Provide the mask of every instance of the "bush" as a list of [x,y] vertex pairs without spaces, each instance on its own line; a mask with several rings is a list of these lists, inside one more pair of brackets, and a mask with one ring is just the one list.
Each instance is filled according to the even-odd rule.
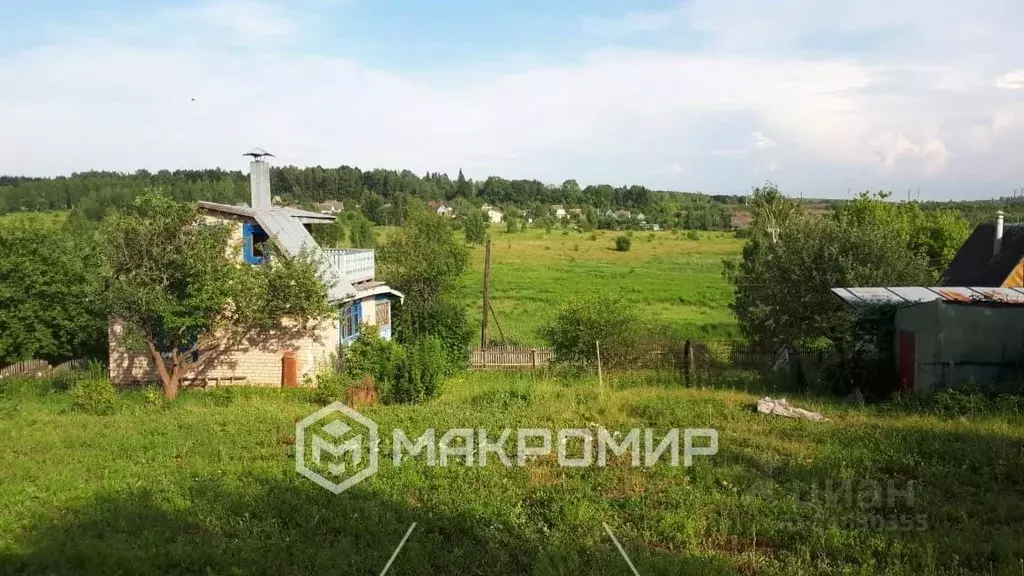
[[114,413],[117,397],[116,390],[108,378],[89,378],[77,381],[71,390],[72,402],[72,409],[81,412],[98,415]]
[[689,240],[695,241],[699,241],[700,239],[700,234],[695,230],[689,230],[686,234],[686,238]]
[[345,374],[334,370],[324,370],[317,374],[314,381],[310,383],[314,387],[310,393],[310,400],[314,403],[320,405],[327,405],[336,401],[340,401],[344,402],[348,383],[348,379]]
[[615,251],[626,252],[631,249],[631,239],[627,236],[618,236],[615,240]]
[[540,334],[552,349],[558,362],[596,363],[596,342],[600,341],[602,364],[610,368],[627,366],[634,362],[644,353],[644,341],[650,333],[635,304],[625,301],[620,296],[601,295],[571,300],[560,307],[552,321],[541,328]]
[[406,345],[383,339],[373,331],[367,331],[344,351],[345,374],[353,378],[372,377],[376,383],[379,397],[383,403],[418,403],[434,397],[439,390],[441,382],[454,369],[443,341],[435,336],[426,336],[414,343]]

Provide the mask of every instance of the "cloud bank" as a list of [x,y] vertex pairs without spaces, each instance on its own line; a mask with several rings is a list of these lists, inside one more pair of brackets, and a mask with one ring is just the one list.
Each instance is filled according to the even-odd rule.
[[935,198],[1003,195],[1024,182],[1024,42],[1012,28],[1024,13],[1017,0],[964,3],[904,2],[816,3],[812,9],[802,1],[696,0],[665,11],[579,17],[576,32],[593,44],[572,60],[532,59],[512,69],[479,63],[464,72],[440,62],[434,70],[387,69],[318,47],[307,39],[317,29],[321,7],[250,0],[216,0],[185,7],[157,9],[129,20],[106,18],[65,30],[56,41],[0,54],[0,77],[9,80],[0,95],[0,173],[51,175],[91,169],[121,170],[197,167],[245,168],[241,152],[257,145],[272,151],[285,163],[464,171],[474,179],[492,175],[620,184],[637,183],[659,188],[738,194],[768,179],[805,196],[842,196],[848,189],[921,187]]

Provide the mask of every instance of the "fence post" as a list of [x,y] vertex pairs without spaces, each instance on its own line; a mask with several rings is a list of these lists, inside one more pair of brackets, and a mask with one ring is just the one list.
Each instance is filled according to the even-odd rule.
[[597,362],[598,373],[599,381],[599,386],[603,391],[603,380],[601,360],[600,351],[599,341],[595,341],[596,348]]
[[537,349],[532,347],[531,352],[531,359],[532,369],[535,370],[537,369]]

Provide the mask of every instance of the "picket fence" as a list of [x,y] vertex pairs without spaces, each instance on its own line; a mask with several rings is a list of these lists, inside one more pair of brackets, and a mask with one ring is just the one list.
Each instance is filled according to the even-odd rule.
[[47,361],[32,359],[11,364],[0,370],[0,379],[17,376],[40,376],[63,372],[69,370],[76,370],[85,368],[87,364],[87,359],[77,359],[66,361],[56,365],[51,366]]
[[547,349],[517,347],[513,346],[493,346],[486,348],[476,348],[471,355],[471,366],[475,368],[498,369],[536,369],[548,366],[551,358],[551,351]]

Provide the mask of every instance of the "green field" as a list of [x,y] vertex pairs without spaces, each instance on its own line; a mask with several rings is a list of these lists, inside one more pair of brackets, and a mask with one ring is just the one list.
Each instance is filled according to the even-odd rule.
[[[491,299],[501,327],[509,340],[531,345],[543,345],[536,330],[550,319],[561,303],[568,299],[600,292],[618,293],[639,304],[652,319],[666,324],[681,335],[708,338],[734,338],[738,333],[735,317],[727,307],[732,300],[732,288],[721,275],[723,258],[739,256],[743,242],[729,233],[701,231],[699,240],[687,239],[685,233],[653,232],[633,232],[631,251],[621,252],[614,251],[614,239],[626,232],[598,231],[591,233],[532,230],[509,234],[492,229],[492,276]],[[473,253],[473,267],[464,284],[464,295],[473,325],[480,324],[484,247],[475,247]],[[498,328],[491,326],[492,338],[499,338]]]
[[[737,391],[684,389],[616,375],[601,390],[592,379],[475,373],[449,381],[440,397],[419,406],[372,406],[361,411],[380,425],[382,462],[378,474],[335,496],[294,472],[294,423],[315,410],[304,391],[256,390],[187,391],[172,405],[148,401],[142,392],[121,392],[116,414],[97,416],[71,412],[69,395],[37,384],[0,383],[0,548],[0,574],[378,574],[412,522],[418,523],[388,575],[532,574],[630,574],[604,527],[606,522],[642,576],[677,574],[984,574],[1019,575],[1024,564],[1024,423],[1019,412],[953,417],[792,398],[799,405],[824,412],[830,421],[815,423],[758,415],[750,409],[757,395]],[[392,428],[401,427],[412,436],[428,428],[485,427],[496,437],[502,427],[598,428],[618,431],[652,426],[659,436],[670,428],[714,427],[719,431],[719,454],[697,458],[693,467],[671,466],[666,458],[649,468],[631,468],[628,456],[612,457],[607,467],[561,468],[552,455],[532,459],[523,467],[502,467],[494,457],[484,466],[427,467],[421,457],[397,467],[390,462]],[[851,499],[841,488],[853,481]]]

